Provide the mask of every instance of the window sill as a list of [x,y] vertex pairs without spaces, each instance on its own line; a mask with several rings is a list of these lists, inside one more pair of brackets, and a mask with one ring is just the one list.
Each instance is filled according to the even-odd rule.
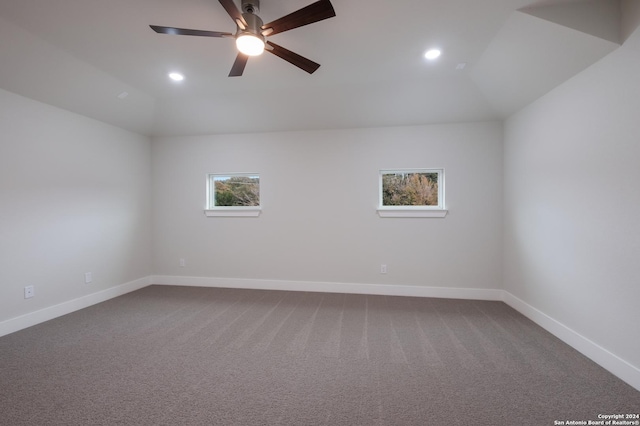
[[377,211],[378,215],[382,218],[444,218],[447,214],[449,210],[441,209],[414,209],[392,208],[378,208]]
[[261,208],[222,208],[218,209],[205,209],[204,212],[207,217],[255,217],[259,216],[261,212]]

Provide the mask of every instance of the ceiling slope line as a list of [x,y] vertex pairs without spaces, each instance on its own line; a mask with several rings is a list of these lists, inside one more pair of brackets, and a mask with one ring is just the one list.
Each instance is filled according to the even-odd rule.
[[622,12],[621,0],[612,0],[602,1],[584,0],[575,2],[542,5],[523,8],[518,10],[520,12],[606,40],[617,44],[621,44],[621,34]]
[[549,20],[540,18],[527,12],[514,11],[496,35],[478,61],[471,70],[470,76],[490,104],[505,118],[511,115],[542,96],[620,47],[620,44]]

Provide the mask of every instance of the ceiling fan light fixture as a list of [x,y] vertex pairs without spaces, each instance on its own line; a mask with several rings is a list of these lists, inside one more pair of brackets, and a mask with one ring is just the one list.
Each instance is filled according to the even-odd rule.
[[265,48],[265,44],[264,40],[257,36],[253,34],[242,34],[236,38],[236,45],[239,51],[244,54],[250,56],[257,56],[263,53]]
[[330,0],[317,0],[313,3],[266,24],[262,20],[258,15],[260,10],[260,0],[240,0],[241,10],[236,6],[237,0],[219,0],[221,5],[236,25],[237,29],[235,34],[227,32],[191,29],[150,25],[151,29],[157,33],[163,34],[235,39],[238,52],[228,77],[237,77],[241,76],[250,56],[256,56],[262,54],[265,50],[310,74],[316,71],[321,65],[267,40],[267,37],[334,17],[336,14]]

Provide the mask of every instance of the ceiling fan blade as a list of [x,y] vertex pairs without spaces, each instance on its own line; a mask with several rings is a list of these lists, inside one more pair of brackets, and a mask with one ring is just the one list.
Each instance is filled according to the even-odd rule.
[[320,64],[314,62],[267,40],[267,44],[272,48],[270,49],[264,49],[267,51],[285,60],[303,70],[311,74],[317,70],[320,66]]
[[222,5],[234,22],[238,25],[238,20],[246,29],[247,24],[240,11],[235,4],[233,0],[219,0],[220,4]]
[[336,16],[336,15],[330,0],[320,0],[305,7],[283,17],[262,26],[263,30],[273,29],[267,33],[269,36],[296,28]]
[[238,53],[231,70],[229,74],[229,77],[233,77],[242,76],[243,72],[248,60],[249,56],[241,53]]
[[150,25],[150,28],[154,30],[155,32],[163,34],[180,35],[200,36],[209,37],[230,37],[234,35],[232,33],[224,32],[210,31],[178,28]]

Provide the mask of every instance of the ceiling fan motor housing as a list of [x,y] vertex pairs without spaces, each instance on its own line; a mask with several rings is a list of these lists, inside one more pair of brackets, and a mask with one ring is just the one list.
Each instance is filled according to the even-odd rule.
[[263,38],[262,31],[261,26],[262,28],[263,22],[260,17],[254,14],[247,13],[243,13],[242,15],[247,24],[247,28],[243,30],[240,28],[238,34],[242,34],[251,33],[259,37],[259,38]]

